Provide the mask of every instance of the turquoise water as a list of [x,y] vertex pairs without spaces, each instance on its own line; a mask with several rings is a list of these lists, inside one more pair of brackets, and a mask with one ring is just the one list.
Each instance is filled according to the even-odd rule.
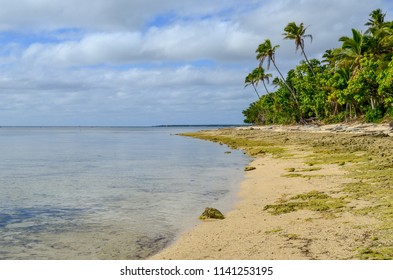
[[238,150],[226,155],[228,148],[217,144],[175,135],[181,132],[198,130],[194,128],[166,128],[52,127],[48,128],[2,127],[0,134],[0,259],[143,259],[165,247],[183,231],[198,223],[197,217],[205,207],[211,206],[227,211],[232,207],[243,175],[243,167],[250,160]]

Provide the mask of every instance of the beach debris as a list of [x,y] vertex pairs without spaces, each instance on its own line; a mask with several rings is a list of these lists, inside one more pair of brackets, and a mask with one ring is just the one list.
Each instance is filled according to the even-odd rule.
[[256,169],[256,167],[250,166],[246,166],[244,169],[244,171],[251,171]]
[[207,207],[202,214],[202,215],[199,216],[199,219],[203,220],[208,219],[225,219],[224,215],[217,209],[215,208],[211,208]]

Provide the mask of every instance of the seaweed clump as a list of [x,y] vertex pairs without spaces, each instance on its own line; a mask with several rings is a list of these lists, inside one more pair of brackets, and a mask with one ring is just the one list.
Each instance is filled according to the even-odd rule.
[[218,209],[212,208],[207,207],[202,214],[202,215],[199,216],[199,219],[203,220],[208,219],[224,219],[225,217]]

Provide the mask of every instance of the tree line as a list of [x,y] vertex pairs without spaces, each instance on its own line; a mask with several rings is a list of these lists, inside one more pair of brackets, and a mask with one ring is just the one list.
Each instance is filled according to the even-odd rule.
[[[393,119],[393,21],[385,21],[386,14],[379,9],[371,12],[365,25],[367,29],[364,33],[356,29],[352,29],[352,37],[344,36],[338,39],[342,45],[338,48],[326,50],[322,60],[308,58],[305,51],[305,39],[313,40],[312,35],[306,34],[307,28],[303,23],[298,24],[291,22],[284,29],[284,39],[293,40],[297,51],[299,50],[304,58],[295,68],[290,70],[285,77],[277,66],[276,57],[276,51],[281,46],[272,44],[268,38],[256,48],[256,58],[260,63],[245,79],[245,86],[252,86],[258,99],[242,112],[245,117],[245,123],[264,124],[280,124],[303,123],[316,120],[325,123],[331,123],[355,120],[364,120],[368,122],[377,122],[383,119]],[[268,72],[273,65],[279,75],[275,78]],[[269,91],[267,85],[271,82],[274,86],[274,91]],[[261,83],[263,87],[263,94],[259,92]]]

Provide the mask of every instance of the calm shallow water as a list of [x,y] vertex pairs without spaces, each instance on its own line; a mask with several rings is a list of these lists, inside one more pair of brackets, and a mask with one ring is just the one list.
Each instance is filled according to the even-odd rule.
[[145,258],[163,248],[180,233],[198,222],[197,217],[205,207],[212,206],[227,211],[231,209],[243,175],[243,167],[249,160],[242,152],[234,151],[230,154],[225,154],[228,148],[214,143],[173,135],[182,132],[196,130],[192,128],[83,128],[76,127],[44,128],[21,128],[2,127],[0,134],[0,259],[136,259]]

